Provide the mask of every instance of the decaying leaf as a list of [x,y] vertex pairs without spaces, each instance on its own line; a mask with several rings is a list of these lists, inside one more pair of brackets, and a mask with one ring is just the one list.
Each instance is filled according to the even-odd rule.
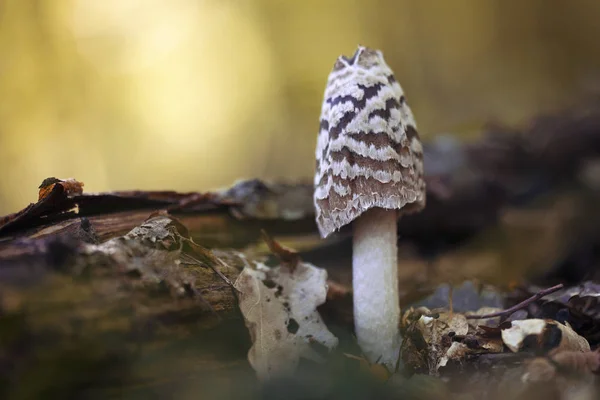
[[435,365],[435,372],[441,367],[446,365],[449,359],[461,359],[464,355],[468,347],[461,343],[452,342],[450,338],[457,335],[461,336],[467,335],[469,327],[468,323],[464,315],[456,313],[440,313],[438,318],[426,316],[422,316],[418,323],[419,328],[423,334],[423,337],[429,346],[429,355],[430,365]]
[[469,352],[469,348],[466,344],[459,342],[452,342],[451,346],[449,347],[439,360],[436,366],[436,369],[446,366],[450,360],[461,361]]
[[49,195],[52,191],[54,185],[61,185],[64,189],[67,196],[80,195],[83,193],[83,182],[78,181],[72,178],[64,179],[64,180],[52,177],[46,179],[39,185],[39,192],[38,201],[40,201]]
[[319,362],[324,360],[317,348],[329,351],[337,346],[338,340],[325,326],[316,308],[325,302],[327,293],[327,272],[308,263],[299,262],[293,270],[285,266],[270,268],[256,261],[254,268],[246,266],[234,284],[235,288],[239,290],[239,305],[250,333],[253,344],[248,354],[248,360],[256,372],[259,379],[263,381],[280,376],[286,376],[293,373],[301,357]]
[[[448,365],[450,361],[462,363],[466,360],[467,356],[485,353],[502,353],[504,349],[499,328],[494,335],[489,332],[495,328],[487,328],[478,324],[473,320],[467,320],[466,315],[458,313],[438,312],[431,311],[424,307],[407,310],[402,318],[401,331],[404,338],[402,354],[404,364],[414,371],[427,372],[431,374],[437,374],[439,369]],[[486,308],[474,312],[478,314],[491,310]]]
[[[435,374],[440,366],[446,365],[449,357],[447,351],[456,351],[456,346],[452,348],[453,345],[451,337],[456,335],[463,336],[468,333],[469,325],[464,315],[456,313],[451,314],[446,312],[437,314],[433,314],[422,308],[415,311],[415,313],[423,313],[414,325],[414,330],[407,338],[413,342],[417,339],[421,343],[413,343],[413,349],[422,352],[426,345],[426,358],[416,354],[412,359],[426,361],[428,368],[419,367],[415,369],[422,370],[426,369],[431,373]],[[409,320],[412,318],[404,316],[404,320]]]
[[426,342],[431,345],[440,342],[443,336],[451,332],[455,335],[466,335],[468,332],[469,325],[464,315],[457,313],[452,314],[445,312],[437,314],[437,317],[423,315],[419,320],[420,329]]
[[531,349],[549,351],[553,349],[558,349],[555,351],[573,351],[586,352],[591,350],[588,341],[576,333],[570,326],[562,324],[553,320],[531,319],[524,320],[512,321],[510,328],[503,329],[501,333],[502,339],[504,343],[511,351],[516,352],[520,351],[526,348]]
[[261,233],[264,241],[267,245],[272,253],[276,255],[284,264],[293,271],[298,263],[300,262],[300,258],[297,252],[291,249],[285,247],[276,241],[271,237],[263,230]]

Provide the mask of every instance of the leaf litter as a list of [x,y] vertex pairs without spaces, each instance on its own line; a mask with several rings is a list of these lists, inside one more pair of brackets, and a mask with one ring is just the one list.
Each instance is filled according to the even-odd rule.
[[[327,328],[316,308],[325,302],[327,294],[327,272],[308,263],[304,263],[292,257],[294,261],[291,265],[284,264],[271,268],[260,262],[255,262],[250,266],[245,267],[233,285],[238,290],[239,306],[251,336],[252,346],[248,353],[248,360],[261,381],[293,375],[301,357],[317,362],[325,361],[324,354],[334,349],[339,341]],[[282,248],[270,239],[271,244],[289,259],[291,252]]]
[[[302,359],[338,365],[334,372],[350,379],[346,369],[355,362],[360,378],[348,384],[352,387],[364,378],[380,391],[382,398],[394,398],[402,392],[409,398],[458,398],[467,392],[496,399],[503,387],[510,388],[510,396],[525,399],[538,383],[551,381],[553,393],[563,396],[573,388],[573,375],[594,385],[598,370],[598,351],[592,351],[589,341],[566,321],[549,318],[536,318],[536,312],[550,304],[559,304],[565,309],[581,296],[594,299],[598,297],[592,284],[579,291],[558,285],[545,289],[531,287],[520,293],[530,292],[529,296],[504,309],[497,307],[499,295],[491,296],[488,288],[484,301],[476,299],[470,290],[464,291],[470,300],[462,303],[461,312],[450,312],[447,307],[429,308],[417,305],[404,309],[400,326],[403,339],[400,364],[397,372],[384,370],[376,363],[370,364],[355,347],[348,351],[348,342],[338,346],[339,341],[326,326],[317,309],[322,304],[335,298],[340,291],[351,295],[351,290],[333,282],[332,292],[328,294],[327,272],[302,261],[296,252],[279,244],[263,232],[263,238],[280,262],[274,268],[254,261],[245,268],[234,285],[240,293],[240,306],[253,343],[247,357],[261,382],[271,382],[301,374],[297,370]],[[429,387],[420,386],[426,376]],[[324,351],[314,351],[315,342]],[[481,308],[468,310],[470,304]],[[309,379],[304,384],[313,385]]]

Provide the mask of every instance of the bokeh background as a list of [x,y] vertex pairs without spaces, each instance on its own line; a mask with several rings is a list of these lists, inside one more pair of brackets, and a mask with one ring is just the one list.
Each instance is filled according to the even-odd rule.
[[353,53],[358,43],[382,49],[414,111],[424,142],[443,132],[451,132],[468,139],[474,137],[483,125],[491,121],[517,125],[538,113],[563,106],[600,88],[600,0],[433,0],[423,1],[411,0],[55,0],[0,0],[0,192],[0,215],[17,210],[37,199],[37,186],[47,176],[74,177],[84,182],[86,191],[145,189],[204,190],[228,185],[238,179],[255,177],[291,181],[310,179],[314,166],[314,149],[323,89],[336,56]]

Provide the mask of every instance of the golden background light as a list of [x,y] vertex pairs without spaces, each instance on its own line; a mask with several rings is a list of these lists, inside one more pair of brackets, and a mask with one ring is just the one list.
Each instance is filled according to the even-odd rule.
[[0,0],[0,166],[5,173],[0,181],[0,214],[15,211],[36,200],[37,185],[47,176],[74,177],[84,182],[86,191],[142,189],[204,190],[230,184],[237,179],[255,177],[290,180],[311,179],[320,103],[327,76],[338,54],[352,54],[358,43],[381,49],[404,89],[417,120],[424,142],[443,130],[465,135],[476,131],[489,119],[515,124],[538,112],[565,104],[595,87],[600,69],[597,16],[600,11],[600,3],[592,0],[565,2],[545,0],[516,1],[442,0],[317,1],[251,0],[72,0],[68,1]]

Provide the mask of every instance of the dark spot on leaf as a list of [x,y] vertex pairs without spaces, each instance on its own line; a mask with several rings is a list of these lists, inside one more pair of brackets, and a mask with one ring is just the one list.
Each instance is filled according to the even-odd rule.
[[264,279],[266,280],[262,281],[265,286],[270,289],[275,287],[276,285],[276,283],[271,279]]
[[275,296],[277,297],[281,296],[283,289],[284,288],[280,285],[278,286],[277,287],[277,291],[276,289]]
[[299,325],[295,319],[291,318],[288,322],[287,325],[287,329],[289,333],[293,334],[297,333],[298,329],[299,329]]
[[539,347],[538,339],[537,335],[531,334],[532,335],[527,335],[522,341],[520,350],[523,351],[536,351]]
[[554,348],[558,347],[562,339],[562,332],[558,326],[551,324],[547,324],[547,326],[542,333],[541,344],[542,350],[545,352],[552,350]]
[[276,329],[274,332],[275,339],[277,340],[281,340],[282,334],[281,336],[281,331]]

